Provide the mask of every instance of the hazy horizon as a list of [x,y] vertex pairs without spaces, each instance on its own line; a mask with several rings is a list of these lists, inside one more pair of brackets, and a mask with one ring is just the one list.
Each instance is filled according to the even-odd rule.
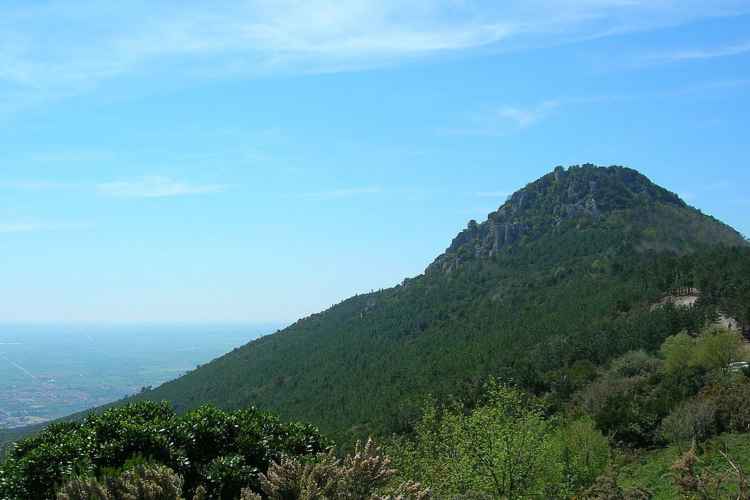
[[243,325],[129,324],[106,325],[83,324],[0,324],[0,429],[38,423],[108,403],[140,391],[144,387],[156,387],[255,339],[273,332],[282,325]]

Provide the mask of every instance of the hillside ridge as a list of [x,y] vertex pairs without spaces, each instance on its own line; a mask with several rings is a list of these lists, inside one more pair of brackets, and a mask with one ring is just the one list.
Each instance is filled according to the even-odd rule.
[[[546,233],[580,229],[581,223],[588,224],[613,222],[610,217],[628,210],[678,209],[695,218],[705,218],[716,224],[717,237],[724,242],[741,245],[746,243],[742,235],[730,227],[710,217],[691,207],[676,194],[657,185],[637,170],[620,166],[603,167],[589,164],[566,168],[560,166],[509,196],[507,200],[482,223],[473,220],[455,237],[446,251],[438,257],[427,269],[427,273],[439,271],[449,272],[466,260],[491,257],[519,242],[540,237]],[[629,235],[642,242],[644,235]],[[687,251],[678,246],[677,251]]]

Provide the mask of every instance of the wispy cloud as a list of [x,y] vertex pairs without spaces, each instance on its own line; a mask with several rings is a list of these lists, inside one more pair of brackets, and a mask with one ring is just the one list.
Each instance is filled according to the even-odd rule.
[[17,233],[32,232],[38,230],[42,227],[40,224],[31,222],[0,222],[0,233]]
[[[53,0],[49,2],[11,2],[0,9],[0,95],[14,97],[0,100],[0,106],[12,107],[30,98],[49,99],[87,90],[107,80],[144,74],[166,78],[254,76],[281,72],[324,72],[357,70],[440,53],[500,47],[504,50],[560,44],[568,41],[684,23],[710,16],[748,13],[750,6],[743,0],[578,0],[510,0],[496,3],[476,0],[421,0],[413,3],[394,0],[249,0],[242,2],[220,0],[209,4],[171,0],[155,3],[146,1],[93,3],[82,0]],[[67,29],[49,37],[49,25],[65,25]]]
[[119,198],[159,198],[216,193],[226,190],[229,186],[218,184],[192,184],[175,180],[168,177],[156,176],[147,176],[135,180],[101,183],[96,186],[97,191],[102,195]]
[[6,189],[28,191],[43,191],[70,188],[74,186],[74,184],[55,181],[43,180],[7,180],[5,181],[0,181],[0,189]]
[[669,88],[642,93],[605,95],[581,97],[564,97],[546,100],[534,106],[526,107],[509,106],[489,107],[472,113],[465,117],[466,124],[462,126],[437,128],[436,133],[440,135],[495,137],[505,136],[512,132],[529,128],[550,117],[564,108],[589,105],[606,104],[655,99],[676,98],[695,95],[706,96],[714,95],[718,92],[724,93],[733,89],[742,90],[750,85],[750,80],[729,80],[706,81],[681,87]]
[[444,128],[437,131],[441,134],[463,136],[502,136],[514,131],[531,127],[550,115],[556,109],[560,107],[563,103],[557,100],[548,100],[530,107],[506,106],[492,108],[470,115],[468,126],[453,128]]
[[497,116],[502,119],[506,119],[512,121],[520,128],[526,128],[536,123],[548,115],[551,111],[560,106],[560,101],[546,101],[532,108],[504,107],[497,111]]
[[330,200],[334,200],[350,198],[381,193],[382,189],[376,186],[370,187],[362,187],[338,189],[314,192],[304,193],[300,195],[300,198],[319,201]]
[[21,219],[23,220],[4,221],[0,221],[0,234],[23,233],[28,233],[44,231],[53,231],[78,230],[87,228],[89,225],[85,223],[75,222],[54,222],[29,219]]
[[709,59],[742,55],[750,52],[750,41],[746,41],[739,43],[725,46],[715,47],[696,48],[657,53],[648,55],[644,58],[644,62],[649,63],[674,62]]

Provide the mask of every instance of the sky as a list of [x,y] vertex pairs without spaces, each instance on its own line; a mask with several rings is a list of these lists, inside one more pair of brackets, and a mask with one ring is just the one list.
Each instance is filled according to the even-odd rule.
[[750,1],[716,0],[412,0],[289,0],[116,2],[0,0],[0,322],[288,322],[321,310],[352,295],[394,285],[421,272],[472,218],[482,221],[513,192],[559,165],[591,163],[634,167],[700,209],[750,235],[748,116],[750,112]]

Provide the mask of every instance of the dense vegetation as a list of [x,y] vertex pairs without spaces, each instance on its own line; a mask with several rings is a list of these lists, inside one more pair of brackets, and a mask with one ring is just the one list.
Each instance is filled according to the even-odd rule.
[[[87,487],[107,488],[107,477],[128,474],[123,484],[151,482],[152,468],[130,473],[133,458],[157,462],[169,470],[155,473],[190,497],[201,485],[207,495],[259,494],[274,498],[302,498],[302,491],[328,491],[327,498],[349,498],[342,492],[368,475],[351,472],[365,469],[388,478],[359,498],[419,497],[422,484],[438,497],[495,498],[570,498],[649,498],[649,492],[628,481],[628,456],[641,456],[641,450],[669,446],[680,450],[666,482],[673,492],[691,487],[740,491],[744,477],[722,470],[738,464],[730,455],[707,451],[718,469],[696,465],[703,455],[700,444],[728,434],[747,437],[750,426],[750,384],[745,372],[728,369],[729,363],[747,357],[740,333],[716,326],[719,317],[734,317],[741,330],[750,326],[750,248],[738,233],[694,209],[631,169],[586,166],[556,170],[515,194],[483,224],[471,223],[423,275],[384,291],[357,296],[234,351],[170,383],[130,399],[141,404],[90,416],[81,424],[60,424],[19,445],[1,470],[0,485],[9,496],[36,486],[47,492],[78,475]],[[314,423],[344,451],[369,434],[384,440],[389,458],[359,455],[340,461],[323,452],[326,444],[312,428],[280,422],[250,409],[228,414],[211,407],[190,411],[207,403],[232,410],[253,404],[278,412],[282,418]],[[217,429],[207,456],[194,457],[182,431],[200,420]],[[700,299],[693,307],[658,305],[667,293],[683,289],[699,289]],[[258,420],[273,421],[271,445],[255,433],[249,449],[240,436]],[[130,411],[139,429],[130,437],[114,432],[120,427],[129,432]],[[168,400],[178,413],[143,402]],[[98,428],[111,429],[116,444],[108,444],[109,434],[96,434]],[[126,444],[134,436],[146,443],[131,450]],[[108,462],[98,450],[119,452]],[[136,414],[151,410],[157,423]],[[283,487],[298,492],[284,497]],[[712,477],[725,478],[718,487]]]
[[[514,381],[537,393],[549,390],[563,372],[587,363],[597,365],[632,349],[656,350],[664,339],[679,329],[697,330],[707,318],[721,309],[747,323],[749,250],[711,246],[718,242],[746,244],[736,233],[691,208],[629,169],[572,168],[556,182],[553,173],[521,191],[528,194],[513,221],[551,230],[528,233],[490,255],[476,257],[476,241],[467,240],[439,258],[437,262],[460,262],[448,271],[436,269],[391,289],[354,297],[322,313],[303,319],[280,333],[257,340],[139,398],[171,401],[180,412],[206,402],[233,409],[253,404],[279,412],[283,418],[309,420],[340,442],[352,442],[369,434],[407,431],[420,412],[422,395],[475,399],[488,376]],[[704,303],[691,310],[667,308],[652,312],[651,305],[675,286],[696,286],[704,290]],[[560,218],[555,207],[574,205],[595,195],[577,193],[575,199],[568,199],[569,185],[588,186],[597,180],[597,216],[583,212]],[[509,211],[517,194],[501,210]]]
[[[190,499],[319,499],[534,498],[631,499],[666,498],[750,498],[750,483],[744,469],[747,458],[741,453],[750,443],[750,371],[732,367],[733,362],[750,359],[748,347],[737,333],[711,325],[693,337],[683,332],[667,337],[656,354],[632,350],[600,368],[562,405],[554,391],[539,397],[490,378],[480,399],[470,404],[427,401],[412,433],[389,438],[385,455],[371,441],[343,459],[338,459],[313,427],[296,424],[280,424],[277,419],[254,410],[227,413],[207,406],[178,418],[167,405],[143,402],[106,411],[79,424],[58,424],[19,444],[0,470],[0,499],[45,499],[57,496],[58,500]],[[669,445],[664,454],[639,451]],[[633,475],[640,467],[648,473],[644,481]],[[734,446],[719,446],[728,438]]]
[[324,451],[328,445],[315,428],[304,424],[282,423],[274,416],[251,408],[232,412],[225,412],[210,406],[204,406],[178,417],[167,403],[141,402],[90,415],[84,421],[53,424],[39,434],[18,443],[0,470],[0,498],[27,499],[52,498],[57,486],[76,475],[107,476],[142,462],[155,462],[169,467],[183,477],[186,491],[193,492],[201,485],[211,491],[210,498],[233,499],[238,497],[242,487],[258,487],[258,473],[267,471],[272,462],[280,460],[282,456],[312,454]]

